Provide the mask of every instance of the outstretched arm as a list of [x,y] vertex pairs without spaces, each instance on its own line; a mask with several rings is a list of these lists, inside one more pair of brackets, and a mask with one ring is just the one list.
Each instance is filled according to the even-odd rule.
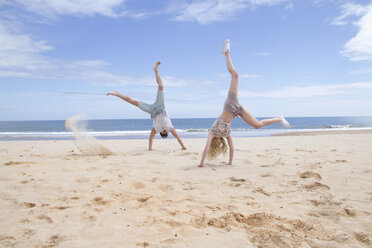
[[158,71],[158,68],[161,63],[160,61],[157,61],[155,67],[153,68],[156,76],[156,80],[158,85],[158,91],[162,91],[164,88],[162,80]]
[[177,139],[182,148],[182,150],[186,150],[186,148],[183,143],[181,139],[175,129],[176,128],[172,128],[171,132],[173,136]]
[[149,138],[149,149],[151,152],[152,148],[153,139],[156,133],[155,128],[152,128],[151,131]]
[[229,160],[228,165],[232,165],[234,153],[234,149],[233,142],[231,136],[229,136],[228,135],[227,140],[229,147]]
[[202,156],[201,161],[199,167],[203,167],[204,166],[204,162],[209,150],[212,140],[214,136],[211,134],[209,134],[206,145],[205,146]]

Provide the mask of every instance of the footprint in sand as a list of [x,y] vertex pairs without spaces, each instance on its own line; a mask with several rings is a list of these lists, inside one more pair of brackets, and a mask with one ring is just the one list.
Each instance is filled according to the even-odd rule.
[[107,205],[111,202],[103,200],[103,198],[101,197],[97,197],[93,199],[93,202],[97,205]]
[[17,242],[16,238],[15,238],[11,236],[0,235],[0,245],[4,245],[0,247],[16,247],[17,243]]
[[344,160],[340,159],[341,160],[336,160],[332,161],[328,160],[327,162],[331,164],[346,163],[347,161],[348,160]]
[[174,156],[182,156],[195,155],[199,155],[199,153],[195,152],[183,152]]
[[324,184],[322,184],[318,182],[315,182],[304,186],[306,189],[311,190],[323,189],[324,191],[324,189],[329,190],[330,188],[330,187]]
[[168,191],[174,190],[174,187],[172,185],[168,184],[161,184],[159,187],[161,191],[165,192]]
[[151,196],[147,196],[149,197],[142,197],[137,199],[137,201],[142,202],[140,203],[145,203],[146,202],[151,198],[153,197]]
[[232,183],[228,184],[230,187],[237,187],[241,186],[241,183]]
[[362,232],[354,232],[354,237],[359,241],[366,244],[370,245],[371,243],[371,242],[367,234]]
[[82,183],[86,183],[90,182],[90,178],[84,177],[83,178],[79,178],[75,179],[77,181],[75,182]]
[[141,182],[136,182],[131,185],[137,190],[145,188],[145,184]]
[[356,211],[350,208],[344,208],[344,210],[347,216],[354,217],[356,216]]
[[247,180],[240,178],[230,177],[229,180],[233,182],[244,182]]
[[186,190],[193,190],[198,187],[194,187],[191,182],[186,182],[184,183],[183,184],[183,188],[181,189]]
[[24,231],[23,229],[22,237],[26,239],[28,239],[33,236],[35,235],[36,231],[31,229],[25,229]]
[[49,240],[48,240],[41,245],[41,247],[57,247],[61,241],[62,242],[64,239],[65,238],[57,234],[55,235],[53,235],[49,237]]
[[260,177],[272,177],[274,176],[270,173],[264,173],[266,174],[261,174]]
[[64,210],[72,207],[70,206],[58,206],[56,207],[51,208],[53,209]]
[[256,162],[261,165],[258,166],[263,167],[275,167],[277,165],[282,164],[281,162],[282,158],[280,155],[279,157],[273,156],[275,157],[271,156],[267,157],[265,155],[262,159],[258,159],[260,160]]
[[300,178],[311,178],[322,179],[320,175],[318,173],[310,171],[306,171],[299,174]]
[[261,187],[259,187],[252,191],[252,192],[256,193],[260,193],[266,195],[267,196],[271,196],[271,193],[270,193],[266,191]]
[[91,222],[96,221],[97,217],[96,219],[96,216],[88,214],[87,212],[84,212],[84,216],[81,218],[86,222]]
[[3,164],[6,166],[10,166],[24,164],[36,164],[36,162],[29,162],[21,161],[23,162],[17,161],[10,161]]
[[24,202],[23,201],[22,206],[25,206],[27,208],[32,208],[36,206],[36,204],[34,203],[28,202]]
[[144,247],[145,248],[149,246],[150,244],[146,242],[138,242],[137,244],[136,242],[136,246],[140,247]]
[[37,219],[44,220],[48,223],[50,224],[54,222],[49,216],[45,215],[41,215],[37,217],[39,218]]

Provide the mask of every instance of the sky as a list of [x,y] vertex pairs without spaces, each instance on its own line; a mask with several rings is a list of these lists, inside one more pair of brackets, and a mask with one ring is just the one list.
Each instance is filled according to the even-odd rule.
[[116,90],[137,100],[149,103],[155,102],[157,88],[153,67],[157,60],[162,61],[158,71],[164,80],[166,108],[171,118],[214,118],[221,113],[230,83],[230,77],[226,68],[225,58],[221,53],[223,43],[228,37],[231,41],[231,57],[239,76],[239,99],[242,105],[257,117],[281,116],[295,117],[312,116],[372,116],[372,1],[324,0],[82,0],[0,0],[0,121],[17,120],[63,120],[78,114],[90,119],[122,119],[149,118],[148,114],[118,98],[106,95],[108,91]]

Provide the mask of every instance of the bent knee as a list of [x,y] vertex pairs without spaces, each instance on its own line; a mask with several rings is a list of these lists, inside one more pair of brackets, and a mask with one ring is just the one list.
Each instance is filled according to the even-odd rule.
[[258,123],[254,123],[252,126],[256,129],[259,129],[263,127],[263,124],[260,122],[256,122]]

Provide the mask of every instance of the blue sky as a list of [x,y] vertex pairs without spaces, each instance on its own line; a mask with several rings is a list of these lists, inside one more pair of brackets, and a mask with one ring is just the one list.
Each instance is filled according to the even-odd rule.
[[221,112],[230,81],[224,58],[220,53],[224,40],[230,37],[232,61],[240,75],[239,101],[256,116],[351,116],[372,115],[372,1],[324,0],[163,0],[156,1],[139,0],[0,0],[0,120],[61,120],[80,113],[90,119],[106,119],[149,118],[147,114],[115,97],[104,96],[107,91],[117,90],[138,100],[151,103],[155,100],[157,88],[152,68],[157,60],[161,60],[160,72],[165,83],[166,107],[171,117],[178,118],[205,117],[217,117]]

